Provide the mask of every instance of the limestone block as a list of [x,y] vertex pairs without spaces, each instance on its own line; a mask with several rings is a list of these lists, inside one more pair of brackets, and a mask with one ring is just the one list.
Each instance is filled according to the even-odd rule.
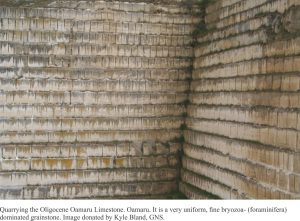
[[300,157],[299,153],[295,153],[293,157],[293,171],[297,173],[299,173],[300,169],[300,163],[299,159]]
[[104,144],[102,147],[102,151],[101,151],[103,156],[115,156],[117,151],[116,148],[117,148],[115,144],[111,143],[113,144]]
[[[78,156],[81,155],[82,157],[87,156],[102,156],[103,154],[103,145],[99,144],[97,146],[97,144],[95,145],[87,145],[86,150],[82,148],[79,148],[84,150],[78,150],[78,147],[75,147],[74,150],[74,156]],[[64,155],[66,155],[65,153]]]
[[3,199],[22,199],[23,195],[23,190],[20,188],[16,189],[16,188],[12,189],[0,189],[0,198]]
[[90,183],[98,183],[99,181],[99,172],[97,171],[86,171],[88,170],[84,171],[84,177],[85,181],[83,182]]
[[11,181],[14,186],[23,186],[27,184],[27,174],[24,172],[16,172],[12,174]]

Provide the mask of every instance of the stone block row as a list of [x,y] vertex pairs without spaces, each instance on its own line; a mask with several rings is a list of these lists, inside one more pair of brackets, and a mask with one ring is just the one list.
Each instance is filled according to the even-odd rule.
[[49,131],[19,132],[6,132],[0,134],[1,144],[15,144],[48,143],[60,143],[67,142],[65,143],[84,142],[107,142],[128,141],[132,141],[141,142],[149,140],[155,140],[163,142],[169,142],[177,139],[181,137],[181,132],[178,127],[178,129],[169,129],[155,130],[123,131],[119,130],[115,131],[57,131],[53,132]]
[[116,104],[138,105],[145,104],[176,104],[185,102],[187,98],[187,93],[161,92],[154,93],[146,92],[142,93],[136,92],[72,92],[57,92],[45,91],[33,92],[21,91],[3,92],[3,90],[0,94],[0,105],[30,104],[51,104],[55,105],[70,104],[96,105],[100,102],[104,105],[111,104],[109,105]]
[[79,44],[93,44],[101,46],[104,46],[108,44],[113,45],[113,44],[120,45],[138,45],[161,46],[179,46],[190,45],[193,40],[191,36],[187,35],[178,35],[180,34],[171,35],[141,34],[139,35],[127,33],[107,33],[103,32],[95,33],[84,32],[68,33],[56,31],[47,31],[43,30],[39,31],[35,30],[30,31],[26,30],[1,30],[0,37],[0,41],[4,43],[8,43],[31,44],[43,45],[46,43],[50,45],[54,45],[58,44],[65,43]]
[[133,80],[100,80],[77,80],[55,79],[18,79],[20,80],[12,79],[6,79],[0,78],[0,84],[1,90],[6,92],[19,90],[22,91],[38,91],[43,91],[62,92],[66,91],[81,92],[89,91],[87,92],[124,92],[128,91],[135,92],[172,92],[176,92],[181,93],[189,90],[189,85],[187,81],[171,81],[166,81]]
[[99,68],[83,67],[74,69],[70,67],[63,68],[53,67],[46,67],[36,68],[24,67],[20,68],[16,67],[7,68],[3,67],[0,67],[0,73],[1,79],[12,79],[16,80],[19,78],[35,80],[61,80],[63,81],[68,80],[79,81],[83,80],[96,81],[106,81],[110,80],[117,81],[161,81],[162,83],[166,81],[179,81],[191,79],[191,75],[188,71],[189,67],[177,68],[155,68],[151,69],[149,68],[145,69],[135,68],[120,68],[116,69],[110,68]]
[[287,110],[278,110],[262,108],[248,108],[223,106],[204,106],[190,105],[187,112],[190,117],[202,119],[207,119],[216,120],[237,122],[244,123],[251,123],[257,125],[262,125],[284,129],[291,129],[300,130],[300,116],[298,110],[285,111]]
[[23,188],[5,189],[0,189],[0,198],[5,199],[58,199],[56,198],[65,199],[77,199],[79,198],[88,199],[125,198],[132,198],[136,196],[139,196],[144,198],[148,195],[164,195],[171,192],[176,190],[177,186],[176,181],[159,181],[155,182],[130,182],[110,183],[106,184],[100,183],[72,184],[64,185],[65,184],[45,185],[41,186],[39,185],[27,186]]
[[137,118],[140,117],[142,118],[151,117],[153,118],[182,116],[185,112],[185,106],[182,104],[161,104],[128,105],[124,104],[114,105],[85,105],[81,104],[75,105],[64,105],[54,106],[50,104],[43,104],[31,105],[25,104],[23,105],[19,104],[14,105],[0,105],[0,114],[2,119],[16,118],[28,118],[32,117],[43,118],[49,118],[59,117],[63,119],[66,118],[110,118],[114,117],[123,118],[127,117],[131,118],[133,117]]
[[157,157],[174,156],[177,154],[181,147],[180,143],[172,142],[165,143],[149,141],[135,142],[128,142],[113,142],[101,143],[97,142],[93,143],[68,143],[58,144],[54,143],[42,144],[30,144],[26,145],[22,144],[8,145],[2,145],[0,152],[1,159],[6,160],[26,160],[37,159],[60,158],[91,158],[108,159],[109,157],[114,158],[130,157],[138,159],[137,157],[140,157],[142,161],[144,157]]
[[95,33],[99,32],[118,33],[145,34],[167,34],[165,35],[179,34],[183,35],[185,34],[189,34],[193,31],[191,25],[187,24],[164,24],[154,23],[132,22],[124,22],[110,21],[112,22],[98,20],[92,21],[77,21],[56,19],[38,18],[22,18],[24,19],[16,18],[0,18],[0,26],[1,30],[17,30],[21,31],[25,30],[42,31],[58,31],[70,33],[71,32],[88,32]]
[[93,118],[65,118],[61,119],[53,118],[27,118],[23,119],[9,118],[0,121],[0,133],[5,132],[13,132],[44,131],[50,131],[54,132],[61,131],[99,131],[122,130],[136,130],[171,129],[176,129],[180,127],[184,122],[181,116],[177,117],[151,118],[99,118],[101,117]]
[[220,78],[233,77],[253,75],[270,74],[296,73],[299,71],[300,65],[300,58],[297,54],[296,56],[278,57],[262,58],[253,60],[241,61],[237,63],[231,63],[223,65],[217,65],[210,68],[200,69],[193,71],[193,79],[206,78]]
[[234,78],[216,78],[210,79],[194,80],[191,84],[191,91],[196,92],[231,92],[238,91],[242,92],[251,91],[261,91],[259,92],[268,91],[281,91],[282,93],[287,92],[298,92],[300,89],[300,79],[299,74],[296,73],[290,74],[287,73],[283,75],[277,75],[279,74],[274,75],[268,74],[269,75],[264,75],[244,76],[246,77],[241,76]]

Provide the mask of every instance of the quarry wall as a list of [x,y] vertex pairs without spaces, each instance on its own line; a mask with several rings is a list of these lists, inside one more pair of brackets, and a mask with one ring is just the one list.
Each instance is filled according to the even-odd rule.
[[296,0],[220,0],[210,1],[178,0],[76,1],[58,0],[15,1],[2,0],[0,4],[0,199],[111,198],[168,198],[179,190],[191,199],[300,199],[300,34],[300,2]]
[[171,1],[80,1],[2,1],[0,9],[0,173],[0,198],[10,199],[47,198],[116,198],[129,197],[134,198],[161,197],[178,190],[179,168],[179,151],[181,147],[182,132],[180,128],[184,121],[185,101],[187,101],[193,53],[191,34],[194,20],[187,9],[178,5],[181,2]]
[[187,128],[184,133],[185,137],[182,177],[180,188],[189,198],[262,199],[292,199],[300,197],[300,117],[299,113],[300,65],[300,44],[299,31],[300,12],[299,8],[300,2],[296,0],[220,0],[210,4],[206,7],[205,30],[198,36],[195,48],[195,57],[189,98],[190,102],[187,109],[188,116],[186,122]]

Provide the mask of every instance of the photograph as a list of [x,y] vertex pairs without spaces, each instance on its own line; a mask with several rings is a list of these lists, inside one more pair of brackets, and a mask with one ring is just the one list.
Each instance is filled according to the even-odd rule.
[[[199,220],[200,214],[226,213],[263,214],[287,213],[292,210],[287,205],[299,205],[300,195],[300,0],[0,0],[0,220],[73,220],[103,220],[112,221],[135,220],[175,220],[177,213],[183,219],[184,213],[196,216],[187,220]],[[96,218],[66,216],[72,214],[104,214]],[[34,218],[38,213],[58,216]],[[93,202],[92,207],[78,205]],[[264,203],[261,208],[252,207]],[[22,213],[29,217],[17,217]]]

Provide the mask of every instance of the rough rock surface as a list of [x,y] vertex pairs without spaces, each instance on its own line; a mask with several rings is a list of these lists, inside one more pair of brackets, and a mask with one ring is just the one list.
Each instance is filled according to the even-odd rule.
[[283,21],[283,25],[285,29],[286,30],[291,33],[299,33],[300,31],[300,6],[291,7],[284,16]]

